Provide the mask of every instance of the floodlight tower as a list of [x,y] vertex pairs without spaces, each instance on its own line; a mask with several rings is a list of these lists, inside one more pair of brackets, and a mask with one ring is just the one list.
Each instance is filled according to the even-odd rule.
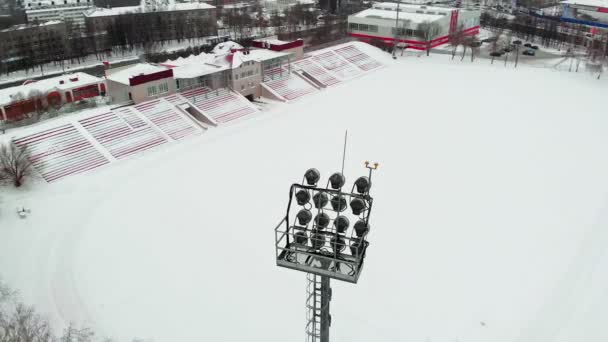
[[370,228],[369,222],[373,201],[370,195],[372,172],[378,168],[378,163],[365,162],[365,167],[369,170],[368,176],[359,177],[353,184],[351,190],[342,191],[347,181],[342,172],[332,173],[324,187],[319,185],[320,174],[317,169],[312,168],[306,171],[302,183],[295,183],[290,186],[289,200],[285,216],[275,229],[276,264],[279,266],[307,273],[308,284],[306,293],[307,319],[306,332],[307,342],[329,342],[329,329],[331,324],[330,303],[332,295],[330,278],[356,284],[361,273],[366,252],[369,243],[367,239]]

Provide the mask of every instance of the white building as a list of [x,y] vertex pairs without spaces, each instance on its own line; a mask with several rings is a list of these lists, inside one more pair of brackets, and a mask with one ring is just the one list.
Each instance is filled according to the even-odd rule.
[[[371,8],[349,16],[348,21],[349,35],[365,41],[379,40],[387,44],[394,44],[396,40],[407,45],[410,49],[424,50],[448,43],[450,34],[457,31],[467,35],[475,35],[479,33],[479,27],[480,11],[447,7],[436,7],[420,5],[388,3],[377,3]],[[397,15],[399,22],[399,28],[397,31]]]
[[43,8],[30,9],[26,10],[26,14],[28,22],[32,22],[36,21],[41,22],[60,20],[59,21],[69,22],[74,25],[84,29],[85,21],[85,12],[91,8],[91,6],[86,5],[82,6],[58,6]]
[[113,103],[128,103],[132,102],[136,104],[172,94],[176,91],[175,81],[173,75],[173,71],[169,68],[159,65],[147,63],[139,63],[141,64],[129,65],[117,68],[113,68],[105,70],[108,95],[110,96]]
[[305,6],[310,6],[310,7],[314,6],[315,2],[314,0],[264,0],[264,7],[268,13],[276,10],[282,12],[287,8],[299,4]]

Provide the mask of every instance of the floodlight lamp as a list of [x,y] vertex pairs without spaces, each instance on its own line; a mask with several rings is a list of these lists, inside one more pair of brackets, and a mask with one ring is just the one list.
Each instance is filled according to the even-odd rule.
[[345,183],[345,178],[342,173],[338,172],[332,174],[329,179],[330,185],[333,189],[340,189]]
[[358,198],[354,198],[351,202],[350,204],[352,211],[354,215],[359,215],[363,212],[365,211],[366,207],[365,203],[362,199]]
[[358,257],[359,256],[363,253],[364,247],[364,243],[359,239],[353,239],[351,243],[350,248],[352,256]]
[[370,182],[368,177],[364,176],[362,176],[357,179],[354,184],[356,189],[358,193],[363,194],[368,193],[371,187],[371,182]]
[[300,232],[302,231],[294,233],[294,237],[295,243],[301,245],[306,245],[308,240],[308,238],[305,232]]
[[350,223],[348,218],[340,215],[334,221],[334,226],[337,232],[340,233],[345,233],[348,228]]
[[319,249],[325,245],[326,239],[324,234],[317,232],[313,232],[315,233],[311,233],[310,238],[311,243],[313,248],[315,249]]
[[359,220],[355,223],[354,228],[355,232],[358,237],[363,237],[369,230],[369,225],[364,221],[366,220]]
[[317,192],[313,197],[313,202],[316,208],[322,208],[326,206],[329,200],[327,194],[323,192]]
[[320,179],[320,172],[315,168],[311,168],[306,171],[304,176],[307,184],[311,186],[313,186],[317,184]]
[[337,195],[332,197],[331,201],[331,205],[334,210],[338,212],[340,212],[344,211],[347,207],[347,203],[346,198],[340,195]]
[[314,220],[316,228],[320,230],[322,230],[326,228],[329,224],[330,219],[328,215],[324,213],[318,213],[320,214],[316,215]]
[[310,201],[310,195],[308,191],[303,189],[301,189],[295,195],[297,203],[302,206],[304,205]]
[[307,226],[310,222],[312,219],[312,213],[307,209],[302,209],[297,213],[296,217],[298,221],[298,223],[302,226]]
[[336,253],[342,252],[345,248],[346,247],[345,243],[345,239],[342,236],[338,235],[339,236],[334,236],[330,241],[330,243],[332,250]]

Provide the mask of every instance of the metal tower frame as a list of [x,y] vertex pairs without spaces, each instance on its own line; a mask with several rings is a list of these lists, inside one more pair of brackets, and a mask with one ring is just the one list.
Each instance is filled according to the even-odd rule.
[[[372,171],[377,169],[378,164],[366,162],[365,166],[369,171],[367,190],[360,190],[356,182],[350,192],[343,192],[344,177],[339,187],[330,188],[329,184],[324,188],[314,185],[296,184],[291,185],[286,215],[275,228],[276,265],[307,273],[306,304],[307,313],[306,342],[329,342],[329,332],[331,324],[330,305],[332,297],[330,278],[357,284],[368,245],[369,221],[373,200],[369,193],[371,185]],[[349,202],[357,222],[351,229],[347,219],[345,228],[338,223],[348,209]],[[300,215],[303,211],[308,213],[308,221],[302,223]],[[312,221],[312,202],[318,215]],[[355,201],[360,205],[355,214]],[[291,213],[299,209],[298,216]],[[325,196],[324,202],[318,199]],[[297,196],[304,196],[304,201]],[[367,177],[360,177],[358,181]],[[350,229],[350,236],[346,233]],[[322,222],[321,217],[326,221]]]

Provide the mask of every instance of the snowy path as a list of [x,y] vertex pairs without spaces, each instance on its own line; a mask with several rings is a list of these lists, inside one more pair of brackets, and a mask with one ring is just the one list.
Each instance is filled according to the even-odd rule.
[[[291,341],[303,338],[305,276],[274,267],[272,229],[284,211],[290,182],[298,181],[306,167],[318,167],[325,178],[339,167],[343,128],[349,128],[350,143],[346,163],[347,183],[363,172],[362,161],[369,159],[382,163],[374,183],[375,205],[366,267],[358,285],[333,283],[332,339],[340,341],[499,342],[604,342],[608,338],[603,319],[608,315],[607,276],[608,171],[607,138],[608,122],[602,100],[608,84],[585,75],[522,66],[515,71],[484,61],[472,64],[451,62],[446,55],[383,61],[385,68],[290,104],[279,104],[263,115],[214,130],[163,150],[52,184],[38,183],[23,192],[8,191],[0,215],[0,274],[28,300],[50,315],[57,328],[69,320],[89,322],[100,334],[122,342],[138,337],[161,342],[178,340],[221,341]],[[13,203],[22,203],[33,210],[29,218],[20,221],[12,211]],[[576,102],[554,98],[568,88]]]

